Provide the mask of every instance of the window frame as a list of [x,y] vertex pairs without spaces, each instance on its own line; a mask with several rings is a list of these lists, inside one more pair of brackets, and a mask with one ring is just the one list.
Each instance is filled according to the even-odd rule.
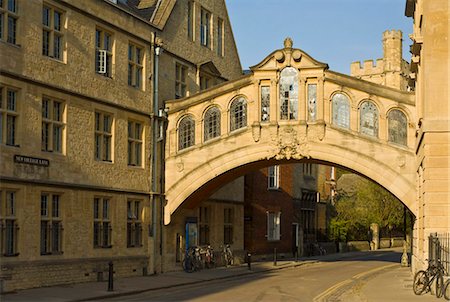
[[[0,40],[5,42],[9,44],[19,46],[17,42],[17,38],[19,14],[18,1],[16,0],[3,0],[0,6],[0,19],[1,25],[0,36]],[[12,2],[13,6],[11,8],[10,5]],[[12,23],[9,22],[12,21]]]
[[279,188],[280,175],[279,172],[280,172],[279,165],[276,165],[268,167],[268,190],[278,190]]
[[[59,61],[64,61],[64,49],[65,51],[64,42],[65,15],[64,11],[49,4],[44,2],[42,9],[42,55],[52,58]],[[48,18],[49,23],[46,25],[44,16],[45,18],[44,12],[47,7],[49,13]],[[59,14],[59,27],[57,27],[55,23],[56,17],[56,13]],[[48,33],[48,42],[47,49],[45,46],[45,33]],[[59,41],[58,45],[56,43]]]
[[[40,255],[56,255],[63,254],[63,233],[61,209],[62,209],[61,194],[57,193],[53,193],[41,192],[41,212],[40,247]],[[43,208],[43,197],[46,196],[45,208]]]
[[[374,101],[370,99],[365,99],[360,103],[359,108],[359,133],[368,137],[379,138],[380,124],[380,112],[378,107]],[[376,131],[373,135],[367,132],[371,129],[363,126],[363,121],[362,117],[363,113],[363,107],[366,103],[372,106],[375,108],[374,125],[373,129],[377,130]]]
[[[142,122],[132,120],[128,120],[128,166],[142,167],[143,163],[143,137],[144,127]],[[139,130],[135,129],[139,124]],[[131,136],[130,134],[131,131]]]
[[[114,122],[114,115],[106,112],[95,110],[94,115],[94,156],[95,160],[103,162],[113,162],[113,144]],[[104,127],[105,127],[105,118],[107,115],[110,119],[110,127],[109,125],[110,132],[107,132]],[[97,142],[99,137],[100,144]],[[99,117],[97,120],[97,115]]]
[[224,234],[223,241],[225,245],[228,244],[233,244],[234,240],[234,232],[233,228],[234,220],[234,208],[230,208],[226,207],[225,209],[224,207],[224,224],[223,222],[224,228]]
[[[350,98],[345,94],[341,92],[338,92],[332,95],[331,102],[332,124],[333,125],[340,128],[349,130],[350,128],[350,109],[351,107],[350,102]],[[341,114],[342,110],[338,111],[338,105],[342,105],[341,106],[345,105],[345,120],[343,121],[339,120],[337,116],[341,116]]]
[[247,100],[245,97],[241,96],[236,98],[231,102],[230,107],[230,115],[229,113],[230,121],[230,132],[231,132],[247,127]]
[[[53,98],[46,96],[42,96],[42,112],[41,116],[42,120],[41,137],[41,150],[47,152],[53,152],[57,153],[64,154],[65,140],[65,131],[66,127],[65,118],[65,102],[59,99]],[[60,110],[59,117],[55,117],[55,104],[59,104],[61,109]],[[49,104],[47,112],[49,113],[44,116],[45,101]],[[44,136],[44,129],[48,126],[49,132]],[[60,129],[59,133],[55,133],[55,129]]]
[[204,142],[208,141],[210,140],[221,136],[221,112],[218,106],[210,106],[212,107],[208,108],[206,112],[205,112],[203,125],[204,129]]
[[[13,189],[4,188],[0,190],[0,257],[14,257],[19,255],[18,248],[18,235],[19,228],[18,226],[16,213],[17,211],[17,190]],[[10,193],[13,198],[9,199],[8,196]]]
[[111,213],[111,205],[112,205],[110,197],[105,197],[95,196],[93,204],[93,245],[94,249],[99,248],[112,248],[112,236]]
[[[19,90],[8,86],[1,85],[0,88],[0,144],[17,147],[19,146],[17,143],[18,138],[19,110],[19,104],[18,100],[19,96]],[[15,96],[10,100],[10,93]]]
[[[387,134],[388,142],[397,145],[406,147],[408,144],[408,117],[406,113],[402,110],[399,108],[391,108],[388,112],[386,116],[387,122],[387,129],[388,133]],[[392,135],[395,134],[391,132],[391,124],[393,120],[397,121],[399,120],[391,118],[391,114],[393,114],[393,112],[399,112],[404,119],[405,125],[405,129],[403,129],[405,133],[404,142],[399,142],[392,139]]]
[[189,148],[195,145],[195,119],[190,115],[184,115],[180,120],[178,124],[178,130],[177,128],[178,136],[178,151],[184,150]]
[[224,32],[224,21],[222,18],[218,17],[217,20],[217,55],[221,57],[224,57],[224,49],[225,51],[224,44],[225,35]]
[[202,206],[198,208],[198,244],[201,245],[206,245],[210,244],[210,232],[211,212],[211,208],[208,206]]
[[143,77],[145,57],[145,48],[136,44],[132,42],[129,42],[128,47],[128,85],[134,88],[142,90],[144,88]]
[[[95,73],[102,76],[109,78],[113,78],[113,74],[114,56],[114,37],[113,33],[100,27],[96,27],[95,32],[95,38],[94,42],[95,46]],[[104,72],[101,65],[102,63],[105,65]],[[110,39],[105,40],[107,35]],[[104,56],[104,58],[101,57]]]
[[143,200],[128,199],[127,202],[127,248],[143,247],[142,236],[142,206]]
[[267,241],[280,241],[281,239],[281,212],[279,211],[268,211],[266,212],[267,216],[267,231],[266,238],[267,236]]
[[175,65],[175,98],[177,99],[184,98],[187,94],[187,85],[188,67],[184,65],[177,62]]
[[203,7],[201,7],[200,16],[200,44],[205,47],[210,48],[211,48],[211,29],[212,13],[208,10]]

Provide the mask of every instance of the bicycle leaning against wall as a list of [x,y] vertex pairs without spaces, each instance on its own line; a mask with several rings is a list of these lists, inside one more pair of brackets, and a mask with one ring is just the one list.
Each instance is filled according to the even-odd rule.
[[431,291],[431,287],[434,281],[435,283],[435,294],[437,298],[441,298],[444,293],[444,276],[445,272],[442,263],[438,260],[428,260],[428,266],[426,270],[421,270],[416,273],[414,277],[413,286],[413,290],[416,295],[420,295],[427,292]]
[[450,301],[450,279],[447,279],[447,280],[444,285],[443,288],[443,292],[444,298],[448,301]]

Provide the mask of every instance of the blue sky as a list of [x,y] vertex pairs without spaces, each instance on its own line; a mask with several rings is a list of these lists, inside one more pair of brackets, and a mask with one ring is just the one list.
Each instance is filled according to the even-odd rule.
[[300,48],[317,60],[329,64],[331,70],[349,74],[351,62],[375,59],[383,57],[382,42],[382,34],[385,30],[398,29],[403,31],[403,56],[409,62],[410,56],[408,50],[411,43],[408,36],[412,31],[412,18],[404,17],[404,12],[406,0],[226,0],[227,7],[243,69],[257,64],[273,51],[283,47],[283,41],[285,37],[291,37],[294,43],[294,48]]

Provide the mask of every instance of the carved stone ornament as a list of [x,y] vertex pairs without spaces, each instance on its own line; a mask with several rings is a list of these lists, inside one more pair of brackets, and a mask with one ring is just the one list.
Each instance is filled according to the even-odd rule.
[[314,124],[309,124],[307,130],[307,135],[310,140],[317,140],[322,141],[325,136],[326,127],[324,123],[318,123]]
[[258,142],[260,140],[261,132],[261,127],[259,122],[254,122],[252,125],[252,135],[255,142]]
[[404,167],[406,163],[406,159],[404,155],[401,155],[397,157],[397,163],[398,167],[402,168]]
[[176,160],[176,167],[178,172],[182,172],[184,169],[184,165],[181,158],[178,157]]
[[287,159],[288,160],[293,159],[297,159],[310,158],[309,152],[310,152],[306,136],[303,135],[299,136],[296,130],[289,126],[281,127],[278,132],[278,136],[272,137],[272,147],[271,154],[266,158],[269,159],[274,158],[277,160]]
[[293,40],[289,37],[287,37],[286,39],[285,37],[284,44],[284,48],[292,48],[293,44]]

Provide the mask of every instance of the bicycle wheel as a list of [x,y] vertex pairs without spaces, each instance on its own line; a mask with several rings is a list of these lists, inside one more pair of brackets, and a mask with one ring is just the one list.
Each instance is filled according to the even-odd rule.
[[192,273],[194,270],[194,266],[192,262],[190,257],[185,257],[187,258],[183,259],[182,265],[185,272]]
[[438,274],[436,280],[436,289],[435,287],[436,293],[435,291],[436,298],[441,298],[443,294],[443,290],[444,282],[443,276],[442,274]]
[[448,279],[445,283],[443,287],[443,295],[445,299],[445,300],[450,301],[450,279]]
[[421,270],[422,271],[419,271],[415,274],[413,284],[413,290],[416,295],[420,295],[425,292],[425,291],[427,288],[429,280],[427,275],[425,271]]

